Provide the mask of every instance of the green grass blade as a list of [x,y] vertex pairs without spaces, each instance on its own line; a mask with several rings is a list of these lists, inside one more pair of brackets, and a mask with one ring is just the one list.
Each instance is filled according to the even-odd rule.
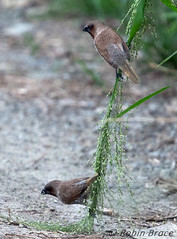
[[145,97],[136,102],[126,109],[120,113],[115,117],[116,118],[114,119],[119,118],[124,115],[131,110],[135,108],[146,101],[158,94],[167,89],[172,86],[168,86],[166,87],[165,87]]
[[127,44],[129,47],[134,37],[139,30],[144,21],[144,10],[146,3],[147,0],[140,0],[138,5],[137,8],[136,14],[134,18],[133,25],[132,25],[128,41],[127,40]]
[[177,54],[177,50],[169,56],[160,63],[157,67],[157,68],[161,66],[162,65],[176,54]]
[[177,12],[177,7],[173,4],[171,0],[161,0],[161,2],[162,2],[168,7]]

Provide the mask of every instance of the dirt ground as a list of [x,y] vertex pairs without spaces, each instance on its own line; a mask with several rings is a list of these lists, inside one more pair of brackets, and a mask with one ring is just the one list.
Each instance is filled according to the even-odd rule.
[[[1,182],[0,193],[0,238],[4,239],[13,238],[109,238],[121,238],[119,229],[133,230],[131,228],[144,230],[147,236],[150,229],[161,231],[173,232],[173,237],[177,239],[177,106],[177,88],[173,87],[162,93],[134,111],[130,116],[126,150],[128,158],[127,165],[132,179],[130,187],[134,193],[134,202],[124,187],[123,203],[118,206],[122,221],[120,228],[117,217],[103,216],[102,222],[95,222],[95,235],[88,236],[82,235],[74,235],[60,232],[54,233],[43,231],[38,231],[32,227],[28,227],[16,222],[25,220],[36,221],[57,222],[63,224],[79,221],[87,212],[85,206],[71,205],[64,205],[53,197],[40,195],[41,190],[46,183],[54,179],[68,180],[75,177],[88,176],[94,173],[92,168],[93,154],[96,149],[98,133],[98,124],[103,116],[99,115],[105,108],[108,101],[107,94],[114,84],[114,71],[99,57],[94,48],[92,39],[80,30],[87,19],[38,19],[30,17],[44,10],[46,4],[39,4],[41,1],[18,1],[12,4],[8,1],[2,0],[0,8],[0,146],[0,178]],[[140,85],[135,85],[129,81],[124,83],[125,106],[126,106],[162,87],[174,83],[176,78],[165,73],[152,70],[148,65],[143,65],[140,58],[135,68],[141,79]],[[104,82],[104,87],[96,85],[92,78],[84,72],[79,62],[81,59],[88,67],[98,73]],[[150,238],[172,238],[168,235],[162,236],[154,235]],[[129,220],[130,216],[133,216],[133,228]],[[145,238],[137,234],[130,238]],[[117,181],[112,177],[113,185]],[[125,234],[122,238],[129,238]],[[115,201],[119,197],[115,195]],[[9,220],[3,218],[8,216]]]

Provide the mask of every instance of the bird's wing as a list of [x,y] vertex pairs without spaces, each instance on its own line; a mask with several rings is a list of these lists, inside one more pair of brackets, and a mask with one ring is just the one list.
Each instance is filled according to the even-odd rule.
[[128,60],[130,60],[130,54],[128,46],[126,44],[122,38],[121,39],[121,43],[123,51],[125,52]]
[[128,60],[130,60],[130,54],[129,49],[122,37],[117,33],[111,29],[112,43],[116,44],[118,47],[118,48],[122,50],[122,52],[124,52]]
[[128,59],[130,58],[129,50],[126,44],[121,37],[122,36],[117,35],[116,32],[111,29],[109,29],[102,32],[96,37],[95,42],[95,46],[99,54],[111,65],[116,68],[118,67],[118,56],[121,57]]
[[97,51],[103,59],[107,61],[111,66],[112,64],[112,62],[110,58],[110,55],[107,48],[108,40],[107,41],[108,37],[107,34],[102,34],[105,32],[103,32],[97,36],[94,42],[95,43],[95,47]]
[[87,181],[88,177],[84,178],[80,178],[73,180],[65,182],[65,183],[63,182],[60,188],[61,192],[62,190],[62,195],[60,195],[60,199],[65,203],[70,204],[72,203],[81,196],[83,192],[87,190]]

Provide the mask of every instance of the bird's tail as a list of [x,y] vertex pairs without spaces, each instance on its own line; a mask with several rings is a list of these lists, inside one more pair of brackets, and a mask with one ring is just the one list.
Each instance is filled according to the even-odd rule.
[[139,79],[136,73],[131,65],[128,60],[127,60],[125,64],[121,67],[121,69],[127,77],[131,79],[133,82],[137,84],[138,82],[139,84]]
[[89,186],[97,179],[98,175],[99,174],[95,174],[95,175],[87,179],[87,186]]

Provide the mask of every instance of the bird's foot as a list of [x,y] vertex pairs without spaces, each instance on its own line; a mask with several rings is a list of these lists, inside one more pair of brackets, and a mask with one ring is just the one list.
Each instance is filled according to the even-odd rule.
[[122,80],[124,80],[124,79],[121,73],[119,72],[117,73],[116,74],[116,78],[118,78]]

